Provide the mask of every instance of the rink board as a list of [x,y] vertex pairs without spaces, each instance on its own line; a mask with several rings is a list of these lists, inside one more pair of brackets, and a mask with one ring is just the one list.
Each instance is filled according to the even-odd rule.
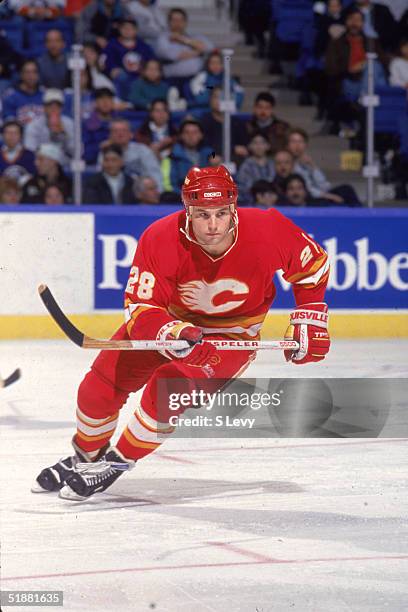
[[[72,207],[21,206],[16,209],[0,205],[0,282],[2,298],[0,302],[0,338],[56,338],[62,335],[45,312],[36,290],[41,281],[48,284],[66,312],[90,335],[106,337],[122,322],[123,293],[137,241],[144,229],[157,219],[181,208],[166,206],[116,207],[112,206]],[[408,211],[401,209],[347,210],[339,208],[295,210],[289,208],[281,210],[327,249],[331,262],[331,276],[326,298],[331,310],[330,328],[334,337],[408,337],[408,239]],[[275,280],[277,297],[263,327],[263,337],[280,337],[287,324],[287,311],[294,305],[290,286],[278,274]]]

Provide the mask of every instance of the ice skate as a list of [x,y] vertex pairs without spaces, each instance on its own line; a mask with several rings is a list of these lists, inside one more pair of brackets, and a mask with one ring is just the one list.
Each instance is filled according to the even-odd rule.
[[64,499],[75,501],[81,501],[97,493],[103,492],[117,480],[122,473],[133,468],[136,461],[124,458],[118,450],[111,447],[99,461],[92,463],[85,463],[77,462],[74,469],[69,475],[60,491],[59,496]]
[[30,490],[34,493],[46,493],[59,491],[63,486],[67,477],[73,474],[75,468],[78,463],[90,463],[98,460],[106,452],[107,446],[103,447],[97,456],[93,459],[84,451],[78,447],[74,440],[71,440],[76,454],[61,459],[53,465],[42,470],[36,479]]

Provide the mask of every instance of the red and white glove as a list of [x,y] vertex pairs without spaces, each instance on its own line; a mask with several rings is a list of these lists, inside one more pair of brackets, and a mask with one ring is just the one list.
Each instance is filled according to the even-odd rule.
[[192,365],[198,367],[210,364],[211,357],[215,356],[217,351],[215,347],[208,342],[203,341],[203,332],[201,328],[189,323],[177,321],[173,321],[162,328],[159,332],[157,338],[159,340],[185,340],[191,347],[179,350],[174,350],[168,349],[162,352],[168,357],[179,360],[188,365]]
[[290,315],[290,324],[285,333],[284,340],[293,340],[299,343],[300,347],[297,351],[288,350],[284,351],[285,357],[287,361],[291,361],[295,364],[304,364],[310,362],[314,362],[323,360],[328,352],[330,347],[330,337],[327,329],[328,319],[328,306],[324,303],[318,302],[305,304],[297,307]]

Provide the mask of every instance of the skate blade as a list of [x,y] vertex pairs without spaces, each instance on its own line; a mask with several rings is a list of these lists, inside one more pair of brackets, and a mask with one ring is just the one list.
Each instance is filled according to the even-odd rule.
[[36,480],[33,485],[32,485],[30,489],[32,493],[38,494],[39,493],[44,493],[49,494],[54,493],[58,493],[58,490],[50,490],[43,488]]
[[83,501],[88,499],[87,497],[78,495],[76,492],[67,485],[65,485],[60,489],[59,493],[59,497],[66,500],[73,501]]

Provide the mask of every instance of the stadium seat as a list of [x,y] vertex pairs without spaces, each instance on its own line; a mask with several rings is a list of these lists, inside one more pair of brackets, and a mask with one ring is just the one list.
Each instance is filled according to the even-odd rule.
[[276,36],[281,42],[288,43],[301,43],[304,35],[305,28],[311,28],[313,24],[313,15],[312,4],[308,2],[286,2],[280,5],[278,12],[276,31]]
[[322,63],[321,60],[315,57],[314,47],[316,36],[316,30],[312,21],[307,21],[303,29],[300,42],[300,53],[296,68],[296,75],[298,78],[303,76],[309,70],[322,67]]
[[398,87],[382,86],[376,88],[376,93],[380,98],[380,104],[374,109],[374,128],[376,133],[389,133],[399,135],[399,124],[400,118],[406,114],[408,108],[407,95],[405,90]]
[[17,17],[17,18],[9,20],[0,20],[0,33],[6,37],[9,42],[17,52],[21,53],[23,51],[24,43],[24,37],[23,20]]
[[398,132],[400,140],[400,153],[404,158],[408,159],[408,110],[399,116],[398,125]]

